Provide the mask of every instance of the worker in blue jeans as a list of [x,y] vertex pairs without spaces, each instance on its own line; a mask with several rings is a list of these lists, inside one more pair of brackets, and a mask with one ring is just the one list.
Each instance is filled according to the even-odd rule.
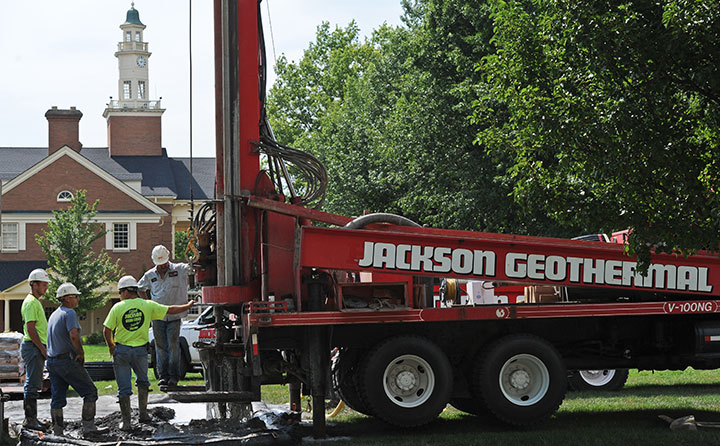
[[25,377],[23,403],[25,418],[23,424],[25,428],[36,430],[43,430],[47,427],[37,419],[37,405],[38,393],[41,389],[43,377],[43,370],[47,353],[46,349],[47,339],[47,321],[42,304],[40,300],[47,291],[50,279],[46,271],[42,269],[35,269],[30,274],[27,280],[32,290],[23,301],[21,308],[24,335],[21,347],[21,356],[25,366]]
[[[140,296],[147,299],[147,290],[152,300],[163,305],[185,305],[188,301],[188,277],[191,271],[191,266],[185,263],[175,263],[169,262],[170,252],[164,245],[158,245],[152,250],[151,259],[156,266],[145,273],[138,282]],[[179,338],[182,319],[187,313],[168,315],[161,320],[156,320],[152,322],[156,353],[156,370],[159,377],[158,385],[177,385],[180,377],[180,362],[181,356]]]
[[139,421],[144,422],[152,420],[147,410],[149,388],[147,354],[148,333],[151,321],[161,319],[168,314],[174,315],[186,312],[193,305],[194,301],[187,302],[183,305],[175,306],[167,306],[138,297],[138,282],[131,276],[123,276],[118,283],[118,289],[121,300],[112,307],[103,324],[104,328],[103,332],[109,352],[112,357],[116,381],[118,385],[118,398],[122,417],[121,430],[131,431],[131,415],[130,398],[132,394],[131,377],[131,371],[135,371],[138,394]]
[[51,382],[51,406],[52,429],[54,434],[62,436],[64,431],[63,409],[67,404],[67,390],[70,385],[83,398],[82,415],[81,423],[83,435],[87,435],[100,432],[95,425],[96,403],[98,396],[97,389],[84,366],[84,349],[81,342],[81,328],[75,309],[79,305],[80,297],[77,288],[71,283],[63,283],[58,287],[56,295],[61,304],[52,314],[48,320],[47,341],[47,365]]

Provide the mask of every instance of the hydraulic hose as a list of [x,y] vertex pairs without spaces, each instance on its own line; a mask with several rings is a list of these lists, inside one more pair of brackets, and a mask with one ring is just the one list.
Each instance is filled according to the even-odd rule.
[[343,227],[347,229],[360,229],[368,225],[378,223],[388,223],[403,226],[420,227],[419,224],[407,218],[398,215],[387,213],[373,213],[356,218]]

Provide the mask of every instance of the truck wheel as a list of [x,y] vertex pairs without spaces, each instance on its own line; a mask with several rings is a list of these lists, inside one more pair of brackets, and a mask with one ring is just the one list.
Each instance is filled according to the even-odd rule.
[[179,338],[180,348],[180,352],[179,377],[178,375],[179,380],[184,380],[189,370],[193,369],[192,368],[189,350],[189,346],[186,338],[182,337]]
[[337,358],[332,360],[332,378],[333,386],[338,393],[341,399],[351,409],[362,414],[371,415],[367,406],[362,400],[358,392],[357,383],[358,363],[361,355],[358,350],[343,349],[338,354]]
[[[180,351],[179,380],[185,379],[187,373],[192,367],[190,360],[189,348],[186,340],[184,337],[180,337],[179,341],[181,349]],[[153,340],[150,345],[150,361],[148,367],[153,369],[153,374],[156,380],[160,379],[157,367],[155,344]]]
[[433,421],[445,407],[450,397],[452,389],[452,370],[447,357],[439,347],[426,339],[415,336],[399,336],[388,339],[377,346],[369,353],[360,370],[359,390],[372,413],[387,422],[402,427],[410,427],[422,425]]
[[630,372],[626,369],[609,370],[578,370],[571,372],[568,381],[571,388],[578,391],[589,390],[593,390],[610,391],[619,390],[623,388]]
[[567,375],[563,360],[553,346],[541,338],[531,335],[512,335],[501,339],[480,355],[476,361],[473,388],[475,394],[480,395],[485,405],[492,414],[505,423],[518,426],[526,426],[540,422],[548,418],[558,409],[564,398],[567,386]]

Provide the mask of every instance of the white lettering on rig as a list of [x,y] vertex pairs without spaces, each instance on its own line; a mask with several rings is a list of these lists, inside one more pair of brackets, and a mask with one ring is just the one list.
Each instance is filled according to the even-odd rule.
[[397,246],[396,255],[396,267],[399,269],[406,270],[410,269],[410,265],[407,261],[407,255],[411,250],[411,245],[402,244]]
[[688,313],[712,313],[717,311],[717,304],[713,301],[694,301],[690,302],[666,302],[663,306],[663,311],[666,313],[673,313],[677,314]]
[[[686,265],[652,264],[648,269],[647,275],[643,276],[636,270],[637,262],[609,259],[589,258],[516,252],[508,252],[500,265],[504,265],[504,274],[507,278],[537,282],[547,281],[643,288],[663,289],[707,293],[712,293],[713,287],[707,282],[710,275],[709,268]],[[495,277],[498,258],[494,251],[391,243],[364,241],[363,258],[356,261],[359,267],[444,274],[469,275],[480,277]]]
[[358,266],[364,268],[393,269],[407,271],[440,273],[445,274],[449,273],[493,277],[496,273],[496,255],[493,251],[471,250],[459,248],[440,247],[385,243],[365,241],[363,251],[363,258],[358,261]]
[[527,254],[521,253],[509,253],[506,255],[505,270],[506,275],[510,278],[527,278],[527,268],[525,264],[519,262],[527,259]]
[[434,260],[436,264],[433,271],[443,273],[449,273],[452,269],[452,261],[448,256],[452,253],[452,249],[445,247],[436,247],[435,249]]
[[621,285],[622,281],[621,277],[622,271],[618,269],[622,267],[622,262],[615,260],[608,260],[605,264],[605,283],[609,285]]

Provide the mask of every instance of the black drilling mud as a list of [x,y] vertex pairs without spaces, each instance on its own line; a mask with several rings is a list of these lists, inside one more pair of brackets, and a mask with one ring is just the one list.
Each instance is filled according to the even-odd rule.
[[63,436],[23,429],[20,440],[20,445],[45,446],[56,446],[60,444],[84,446],[98,445],[107,446],[123,445],[132,446],[169,446],[190,444],[220,446],[233,445],[263,446],[268,445],[291,445],[299,443],[301,438],[299,414],[289,413],[277,413],[269,411],[258,411],[250,420],[223,419],[201,420],[193,420],[187,425],[174,425],[169,422],[176,415],[172,409],[164,407],[155,407],[147,410],[153,419],[147,423],[138,423],[138,411],[133,409],[133,429],[129,432],[120,431],[121,414],[117,412],[96,419],[97,428],[108,430],[104,433],[83,437],[80,421],[66,422]]

